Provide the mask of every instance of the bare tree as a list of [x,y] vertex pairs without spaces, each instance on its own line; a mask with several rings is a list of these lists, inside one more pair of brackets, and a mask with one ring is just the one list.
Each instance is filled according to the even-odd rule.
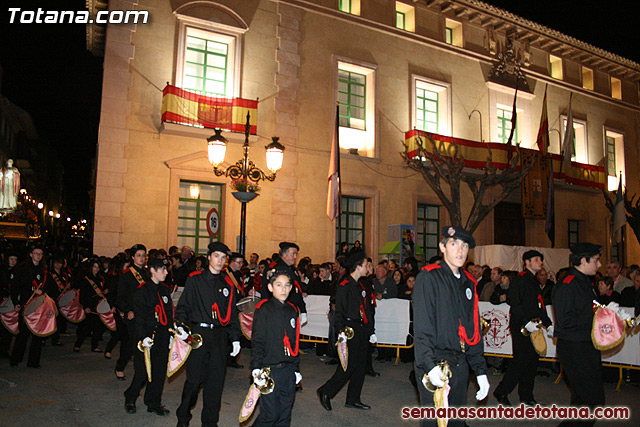
[[[431,135],[427,135],[432,148],[431,153],[427,150],[421,137],[417,138],[417,155],[411,159],[408,152],[408,147],[404,142],[405,150],[401,155],[409,167],[421,173],[423,177],[439,198],[448,211],[453,225],[462,226],[461,199],[460,182],[464,181],[470,189],[474,199],[471,211],[464,226],[469,232],[473,232],[493,208],[508,197],[511,192],[520,186],[522,181],[533,166],[533,161],[528,162],[519,169],[516,168],[520,157],[520,148],[516,148],[516,155],[510,159],[507,168],[501,170],[492,164],[492,151],[487,144],[488,155],[482,175],[465,170],[465,161],[459,151],[459,147],[455,142],[451,142],[449,152],[445,151],[443,145],[436,142]],[[496,186],[501,188],[500,194],[487,203],[483,203],[487,190]],[[443,181],[450,188],[448,196],[442,186]]]
[[[625,186],[623,189],[623,195],[626,218],[627,222],[631,227],[637,239],[640,243],[640,197],[637,201],[635,199],[637,195],[635,193],[629,200],[627,191]],[[615,192],[609,192],[603,187],[601,189],[607,209],[613,214],[616,196]]]

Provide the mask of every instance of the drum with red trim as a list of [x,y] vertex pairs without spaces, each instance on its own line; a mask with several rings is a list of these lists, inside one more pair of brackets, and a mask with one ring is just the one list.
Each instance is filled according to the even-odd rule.
[[26,325],[33,334],[40,337],[46,337],[56,332],[57,328],[56,318],[58,313],[55,301],[45,294],[43,294],[28,302],[24,309],[24,320]]
[[8,296],[0,302],[0,314],[8,313],[12,311],[14,311],[15,308],[12,301],[10,296]]
[[110,312],[111,308],[109,304],[106,299],[107,298],[102,298],[99,302],[96,307],[96,309],[97,313],[101,314],[105,314],[109,312]]
[[17,335],[19,331],[19,313],[16,311],[10,296],[8,296],[0,302],[0,321],[7,330],[12,334]]
[[57,300],[59,308],[60,307],[64,307],[71,303],[76,297],[77,294],[75,290],[71,289],[70,289],[61,293]]
[[29,301],[28,301],[23,310],[23,314],[24,316],[28,316],[32,314],[38,310],[44,302],[46,298],[46,294],[42,294],[33,298]]

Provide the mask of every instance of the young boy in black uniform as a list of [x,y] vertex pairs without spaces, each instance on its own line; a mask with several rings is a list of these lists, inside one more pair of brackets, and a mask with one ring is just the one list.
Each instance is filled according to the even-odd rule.
[[299,371],[299,344],[300,322],[298,311],[294,305],[287,300],[292,288],[292,280],[288,273],[280,270],[273,273],[267,286],[272,295],[271,299],[264,299],[256,307],[252,331],[252,356],[251,365],[254,382],[258,387],[264,386],[266,380],[259,375],[262,368],[269,367],[271,371],[269,376],[274,380],[275,387],[272,393],[262,395],[259,401],[260,407],[260,413],[253,426],[291,425],[291,412],[295,394],[295,386],[303,379]]

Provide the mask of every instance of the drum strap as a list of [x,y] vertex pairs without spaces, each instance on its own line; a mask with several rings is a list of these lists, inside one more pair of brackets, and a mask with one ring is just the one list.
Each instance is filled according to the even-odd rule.
[[65,285],[61,282],[57,273],[53,272],[52,271],[51,275],[56,283],[60,291],[65,289]]
[[133,267],[132,268],[131,266],[130,271],[138,282],[141,285],[146,282],[144,280],[138,271]]
[[101,297],[99,298],[105,298],[105,296],[98,286],[91,280],[87,277],[85,277],[85,278],[93,288],[97,295]]
[[235,276],[232,271],[228,271],[227,274],[227,276],[231,281],[237,290],[243,294],[244,296],[245,294],[243,287],[238,283],[238,282]]

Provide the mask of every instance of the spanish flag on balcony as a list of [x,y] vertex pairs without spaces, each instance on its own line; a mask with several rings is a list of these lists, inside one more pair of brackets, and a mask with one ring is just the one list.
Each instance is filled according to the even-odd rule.
[[250,112],[250,134],[256,135],[257,131],[257,109],[258,101],[239,98],[222,98],[205,96],[167,84],[163,91],[162,114],[162,122],[168,122],[197,127],[225,129],[231,131],[244,133],[247,113]]

